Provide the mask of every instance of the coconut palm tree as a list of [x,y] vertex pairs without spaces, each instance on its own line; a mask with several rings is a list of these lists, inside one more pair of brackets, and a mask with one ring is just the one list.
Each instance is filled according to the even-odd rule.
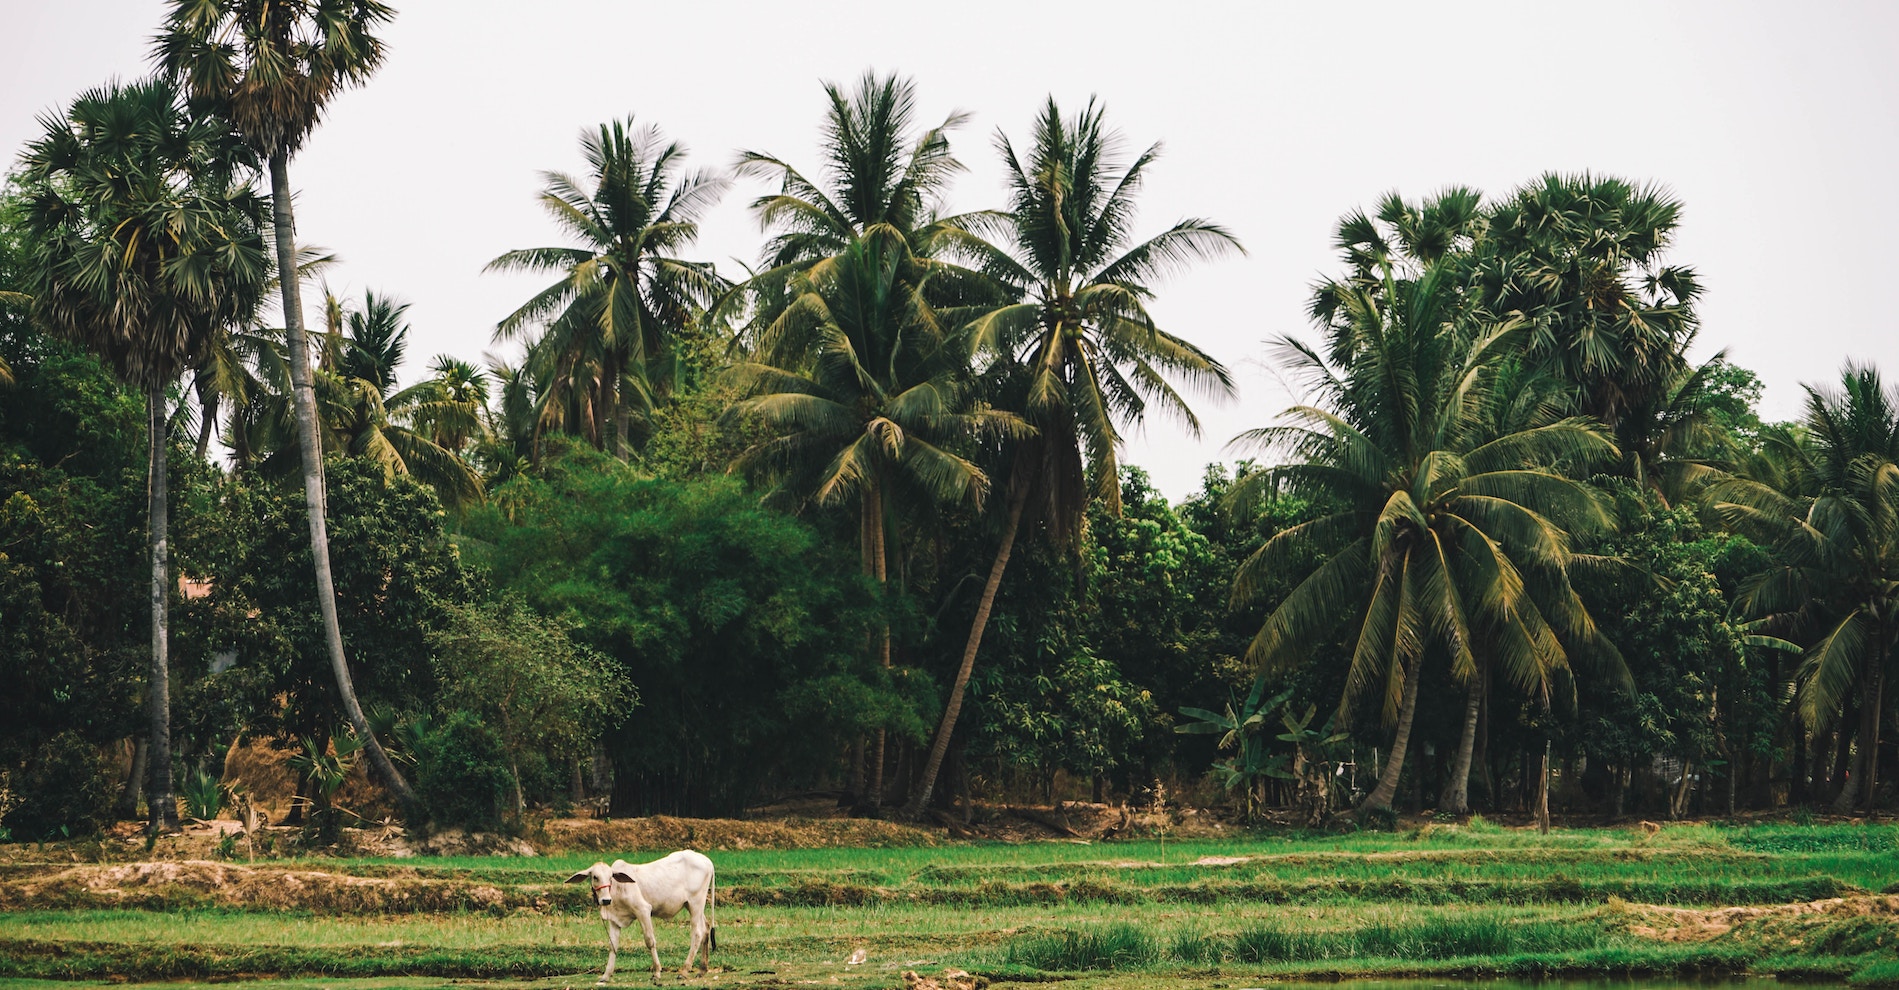
[[[195,104],[226,119],[249,146],[268,160],[278,271],[295,271],[297,253],[288,162],[313,132],[331,98],[366,81],[384,60],[384,45],[375,32],[394,16],[391,8],[377,0],[168,0],[169,13],[152,52],[164,73],[178,82]],[[299,279],[280,279],[297,440],[300,451],[317,591],[334,678],[351,726],[364,743],[372,768],[406,807],[414,806],[414,793],[374,736],[356,695],[342,641],[329,554],[320,434],[308,342],[304,327]]]
[[848,94],[834,82],[823,84],[829,106],[824,126],[823,171],[814,181],[779,157],[756,151],[741,152],[736,168],[737,175],[777,180],[780,190],[754,200],[751,210],[765,228],[775,230],[763,253],[763,269],[749,281],[752,288],[786,283],[792,273],[820,259],[840,256],[859,236],[880,225],[906,235],[913,253],[925,253],[936,234],[956,229],[960,218],[938,218],[933,212],[950,178],[964,169],[951,152],[947,134],[968,118],[957,111],[912,140],[916,95],[913,80],[866,72]]
[[[742,152],[735,170],[739,175],[777,180],[780,190],[756,199],[751,208],[763,227],[772,231],[759,269],[713,308],[723,318],[742,301],[750,304],[748,318],[738,333],[737,344],[758,354],[758,363],[802,370],[818,360],[815,337],[798,340],[811,349],[800,355],[783,331],[809,322],[795,311],[817,286],[837,284],[837,272],[815,270],[851,258],[850,266],[886,265],[887,273],[852,278],[860,284],[883,283],[926,308],[921,319],[938,338],[946,334],[959,304],[993,300],[994,287],[975,273],[931,258],[948,240],[963,235],[970,217],[939,217],[935,211],[949,179],[963,168],[950,151],[947,133],[966,118],[958,112],[912,139],[916,93],[911,80],[866,72],[849,92],[831,82],[824,85],[829,106],[824,126],[824,171],[814,180],[779,157],[756,151]],[[901,514],[889,499],[903,489],[879,484],[860,535],[866,571],[883,582],[886,532]],[[873,806],[881,801],[885,736],[880,730],[871,761],[868,800]],[[872,331],[893,341],[915,317],[891,311],[882,317],[898,320]],[[914,493],[926,502],[945,492],[941,485],[924,485]],[[888,630],[881,638],[880,656],[889,664]],[[855,761],[853,791],[861,764]]]
[[1078,529],[1090,499],[1099,499],[1118,514],[1120,424],[1141,423],[1150,400],[1198,433],[1198,420],[1168,379],[1182,380],[1218,395],[1231,394],[1231,377],[1219,362],[1189,342],[1160,328],[1147,309],[1156,278],[1188,263],[1242,250],[1233,234],[1206,220],[1187,219],[1152,237],[1134,244],[1135,199],[1148,167],[1161,153],[1158,143],[1125,160],[1119,136],[1105,127],[1102,107],[1091,101],[1082,112],[1066,119],[1051,98],[1036,123],[1031,155],[1022,160],[1006,136],[998,135],[998,148],[1009,168],[1012,208],[1002,216],[976,218],[978,228],[1001,233],[1012,250],[999,250],[953,227],[942,234],[947,245],[972,255],[992,278],[1010,287],[1014,303],[990,308],[971,324],[977,345],[994,359],[988,373],[1002,385],[1004,407],[1016,412],[1035,432],[1015,443],[1009,459],[1009,495],[1000,539],[928,759],[904,810],[910,818],[922,814],[945,758],[993,603],[1030,503],[1059,541]]
[[557,172],[545,172],[541,204],[576,245],[510,251],[488,263],[487,271],[558,272],[561,278],[497,324],[496,340],[512,339],[539,325],[544,331],[529,347],[529,360],[554,387],[542,400],[563,404],[580,398],[589,414],[584,421],[567,424],[621,457],[627,453],[632,416],[671,392],[676,375],[677,337],[690,331],[699,313],[727,287],[710,264],[676,257],[698,236],[698,219],[722,194],[730,182],[701,172],[682,172],[686,148],[664,139],[656,126],[637,126],[631,117],[582,134],[582,149],[590,170],[583,180]]
[[1316,391],[1317,402],[1289,409],[1284,424],[1244,433],[1240,441],[1293,455],[1290,462],[1250,477],[1242,487],[1292,491],[1338,509],[1274,535],[1247,559],[1235,577],[1235,602],[1253,601],[1270,577],[1302,561],[1319,561],[1269,613],[1247,654],[1263,673],[1293,666],[1347,622],[1350,659],[1341,711],[1366,691],[1380,691],[1385,722],[1395,724],[1395,739],[1380,779],[1362,807],[1389,809],[1401,774],[1426,661],[1447,659],[1453,678],[1468,685],[1478,672],[1478,653],[1526,692],[1545,697],[1574,650],[1588,649],[1621,666],[1568,581],[1573,536],[1610,529],[1613,518],[1598,492],[1556,470],[1558,465],[1584,467],[1619,453],[1600,427],[1585,420],[1568,420],[1498,435],[1484,428],[1499,365],[1522,347],[1527,328],[1518,321],[1474,326],[1462,308],[1451,265],[1425,265],[1416,279],[1400,279],[1386,263],[1380,288],[1339,284],[1330,290],[1341,308],[1326,355],[1304,343],[1281,341],[1288,360]]
[[1838,392],[1808,387],[1804,445],[1786,463],[1781,485],[1740,477],[1715,485],[1709,494],[1715,509],[1729,525],[1775,551],[1776,563],[1747,587],[1737,605],[1759,620],[1758,629],[1804,648],[1797,707],[1810,730],[1818,732],[1832,724],[1855,701],[1859,726],[1841,726],[1842,748],[1848,731],[1854,734],[1856,759],[1836,799],[1836,810],[1845,813],[1861,802],[1870,810],[1878,783],[1880,730],[1890,704],[1884,692],[1899,644],[1899,388],[1888,386],[1874,367],[1848,364]]
[[114,84],[82,94],[63,115],[42,119],[45,132],[22,156],[34,310],[45,325],[97,355],[147,398],[149,431],[148,546],[151,571],[152,651],[147,693],[151,720],[150,828],[154,832],[177,823],[170,756],[168,666],[169,543],[167,394],[185,369],[199,362],[215,337],[254,312],[265,280],[264,205],[240,173],[247,157],[220,122],[185,115],[177,92],[167,81],[153,80],[127,85]]
[[[979,506],[987,489],[988,477],[974,464],[948,449],[950,444],[981,430],[1006,431],[1015,425],[1014,417],[966,408],[968,340],[945,321],[929,301],[929,279],[948,267],[913,256],[902,232],[880,224],[848,244],[841,254],[794,274],[789,303],[757,338],[758,361],[738,364],[733,371],[753,394],[733,407],[735,415],[754,418],[775,433],[742,454],[734,469],[777,480],[785,489],[821,505],[856,501],[864,572],[882,585],[888,578],[886,523],[890,493],[907,489],[932,502]],[[874,807],[882,801],[881,744],[875,754],[867,801]],[[888,628],[881,636],[880,660],[891,665]]]

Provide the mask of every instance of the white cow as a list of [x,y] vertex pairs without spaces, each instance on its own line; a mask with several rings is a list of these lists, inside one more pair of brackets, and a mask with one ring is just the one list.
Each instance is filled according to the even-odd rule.
[[653,981],[659,982],[662,970],[652,918],[669,919],[690,908],[691,943],[681,975],[689,974],[696,954],[705,949],[698,963],[702,972],[708,970],[710,953],[716,946],[716,929],[713,923],[713,863],[697,851],[682,850],[650,863],[635,865],[618,859],[612,864],[598,863],[569,877],[566,883],[589,882],[606,926],[611,951],[599,984],[606,985],[615,970],[621,930],[637,920],[653,962]]

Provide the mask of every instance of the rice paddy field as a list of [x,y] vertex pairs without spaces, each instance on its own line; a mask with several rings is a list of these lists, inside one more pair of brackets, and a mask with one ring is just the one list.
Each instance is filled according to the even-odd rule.
[[[1443,986],[1452,981],[1619,981],[1631,990],[1702,980],[1798,980],[1871,987],[1899,986],[1899,826],[1771,825],[1536,831],[1500,829],[1478,821],[1373,835],[1267,835],[1223,840],[937,845],[916,847],[709,850],[719,868],[714,972],[680,976],[687,937],[683,918],[659,926],[667,985],[746,987],[961,987],[1059,982],[1079,990],[1169,985],[1224,990],[1278,983],[1373,979],[1378,987]],[[532,857],[93,862],[68,847],[16,851],[0,869],[0,987],[70,987],[76,983],[237,982],[259,987],[571,986],[592,984],[606,960],[604,929],[583,888],[559,882],[603,855],[590,852]],[[648,965],[635,931],[613,983],[648,985]],[[635,862],[668,850],[622,851]]]

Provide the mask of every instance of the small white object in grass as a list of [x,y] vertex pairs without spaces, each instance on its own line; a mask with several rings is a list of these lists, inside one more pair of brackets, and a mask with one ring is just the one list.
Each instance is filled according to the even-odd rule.
[[867,960],[868,956],[867,950],[863,948],[857,948],[846,961],[846,966],[853,966],[861,964]]

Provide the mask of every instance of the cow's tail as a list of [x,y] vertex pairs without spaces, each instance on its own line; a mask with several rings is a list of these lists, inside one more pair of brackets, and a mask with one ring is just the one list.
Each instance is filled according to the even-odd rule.
[[709,929],[708,937],[707,956],[717,948],[715,908],[716,896],[716,873],[708,882],[707,917]]

